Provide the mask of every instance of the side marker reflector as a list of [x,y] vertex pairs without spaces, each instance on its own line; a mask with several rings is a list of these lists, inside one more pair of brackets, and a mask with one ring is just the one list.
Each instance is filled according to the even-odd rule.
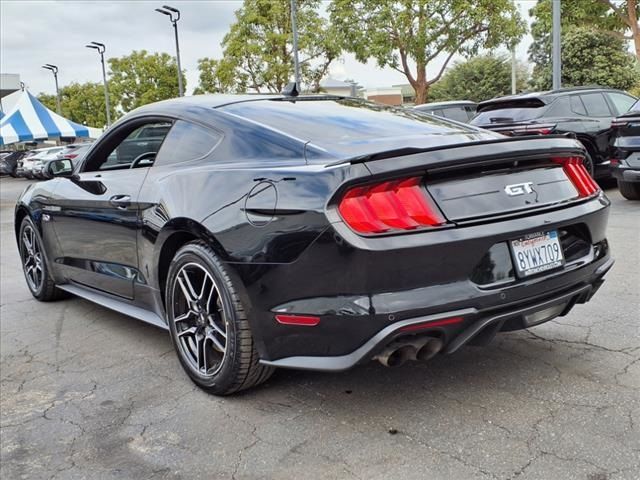
[[276,321],[281,324],[286,325],[311,326],[315,326],[319,324],[321,318],[314,316],[295,315],[283,314],[279,314],[275,316]]

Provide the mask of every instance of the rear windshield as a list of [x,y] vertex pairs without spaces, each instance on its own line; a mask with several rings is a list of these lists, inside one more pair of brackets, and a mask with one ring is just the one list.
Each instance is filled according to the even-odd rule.
[[464,130],[461,126],[433,116],[421,114],[407,109],[393,108],[364,101],[349,99],[337,99],[335,100],[261,101],[237,103],[221,107],[224,111],[265,125],[298,138],[312,141],[330,138],[336,141],[357,141],[375,138],[430,134]]
[[518,108],[509,108],[486,110],[479,113],[474,117],[471,123],[475,125],[486,125],[494,123],[505,123],[525,121],[534,119],[539,117],[544,113],[546,105],[540,106],[525,106]]

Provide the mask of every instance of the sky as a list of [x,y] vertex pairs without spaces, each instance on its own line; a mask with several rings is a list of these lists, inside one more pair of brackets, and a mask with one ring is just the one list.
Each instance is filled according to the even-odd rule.
[[[174,32],[168,17],[153,11],[167,2],[181,11],[182,17],[178,24],[182,66],[187,78],[187,93],[191,92],[198,84],[197,60],[203,57],[221,58],[222,54],[220,43],[235,18],[234,13],[242,4],[242,0],[161,0],[153,1],[83,0],[49,1],[33,0],[0,0],[0,73],[20,73],[21,79],[32,93],[56,93],[52,73],[40,67],[49,62],[59,67],[58,76],[60,87],[72,82],[103,81],[98,52],[84,47],[87,42],[96,41],[107,45],[106,58],[126,55],[135,50],[146,50],[150,52],[166,52],[175,56]],[[408,83],[403,75],[389,68],[381,69],[373,59],[364,64],[358,62],[348,53],[332,65],[329,76],[338,80],[352,78],[368,89]],[[531,37],[526,35],[515,52],[519,60],[525,61]],[[528,19],[528,10],[535,4],[535,0],[517,0],[522,16]],[[444,59],[438,59],[428,67],[428,75],[435,76]]]

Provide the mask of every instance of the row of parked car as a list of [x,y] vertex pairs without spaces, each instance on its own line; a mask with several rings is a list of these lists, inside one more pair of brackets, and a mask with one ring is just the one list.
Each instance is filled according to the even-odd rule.
[[580,87],[541,92],[527,93],[493,99],[478,104],[468,101],[444,102],[415,106],[418,111],[474,125],[510,136],[563,134],[577,138],[589,152],[584,165],[595,179],[615,177],[622,195],[629,199],[640,199],[640,101],[626,93],[615,89]]
[[40,148],[32,150],[17,151],[13,152],[7,151],[0,153],[0,174],[9,175],[15,177],[22,177],[30,179],[42,179],[47,178],[47,168],[49,163],[54,160],[66,158],[72,161],[73,163],[80,159],[89,148],[90,142],[79,143],[62,146],[56,146]]

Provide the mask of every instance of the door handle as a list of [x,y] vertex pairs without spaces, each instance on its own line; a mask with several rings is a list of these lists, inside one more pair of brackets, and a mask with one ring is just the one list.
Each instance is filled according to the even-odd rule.
[[109,203],[119,209],[125,209],[130,206],[131,202],[131,197],[128,195],[114,195],[109,199]]

